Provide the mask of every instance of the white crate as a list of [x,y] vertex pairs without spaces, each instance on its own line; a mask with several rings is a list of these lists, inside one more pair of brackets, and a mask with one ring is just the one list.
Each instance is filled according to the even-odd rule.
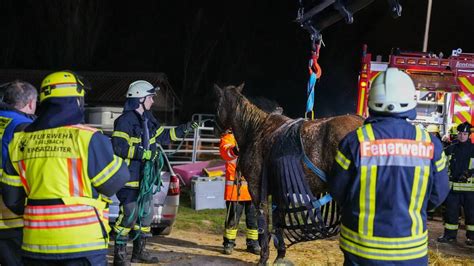
[[89,124],[112,125],[114,124],[115,119],[119,117],[122,114],[123,108],[119,107],[87,107],[86,110],[86,123]]
[[207,209],[222,209],[226,208],[224,197],[225,183],[225,177],[214,177],[211,179],[208,177],[202,177],[194,176],[191,182],[191,204],[192,208],[196,210]]

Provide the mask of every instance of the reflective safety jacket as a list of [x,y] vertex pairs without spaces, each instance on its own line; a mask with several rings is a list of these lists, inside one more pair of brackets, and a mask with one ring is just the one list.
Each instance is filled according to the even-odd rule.
[[222,136],[220,142],[220,154],[222,158],[226,161],[226,181],[224,197],[225,201],[250,201],[251,197],[248,190],[248,186],[247,182],[243,176],[238,181],[235,177],[236,167],[237,158],[238,156],[234,154],[233,149],[237,144],[233,134],[229,133]]
[[[14,212],[20,214],[24,213],[24,224],[22,249],[26,256],[41,259],[66,259],[107,253],[109,233],[107,200],[101,195],[112,196],[128,181],[129,175],[126,165],[120,157],[114,155],[109,139],[95,129],[79,125],[72,125],[27,132],[16,133],[9,147],[10,160],[6,164],[2,182],[5,204]],[[24,206],[25,196],[28,203]]]
[[449,146],[444,150],[448,158],[449,168],[450,186],[453,191],[466,192],[474,192],[474,145],[469,140],[465,142],[458,142]]
[[184,136],[185,125],[177,126],[179,127],[165,130],[149,111],[144,112],[143,116],[133,110],[125,112],[114,121],[114,131],[112,135],[112,142],[115,154],[124,159],[128,166],[131,175],[130,180],[125,186],[129,188],[139,188],[139,182],[143,176],[145,161],[142,161],[144,149],[152,150],[154,154],[157,149],[157,143],[163,145],[168,144],[172,141],[175,141]]
[[[33,121],[31,117],[24,113],[15,110],[11,108],[1,108],[4,110],[0,110],[0,138],[2,146],[2,150],[0,156],[0,180],[3,173],[3,166],[5,162],[8,157],[8,146],[13,136],[14,132],[20,130]],[[0,194],[0,230],[10,229],[23,227],[23,219],[21,215],[18,215],[9,210],[5,205],[2,198],[1,191]],[[4,235],[7,232],[2,232],[0,234]]]
[[446,165],[446,157],[443,152],[441,142],[436,138],[431,138],[427,132],[410,124],[404,119],[393,117],[372,117],[367,119],[364,125],[346,136],[339,145],[329,184],[331,194],[342,207],[340,242],[341,249],[350,256],[358,258],[360,264],[383,264],[389,261],[396,261],[400,264],[412,265],[427,264],[428,237],[426,223],[426,211],[442,204],[449,191]]

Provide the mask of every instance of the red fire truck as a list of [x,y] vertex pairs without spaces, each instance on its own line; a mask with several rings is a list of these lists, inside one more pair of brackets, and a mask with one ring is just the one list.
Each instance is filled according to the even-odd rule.
[[379,55],[376,61],[372,61],[372,55],[366,51],[368,47],[364,44],[361,70],[359,75],[357,113],[362,116],[368,116],[367,102],[369,93],[370,84],[381,71],[385,71],[389,67],[396,67],[403,70],[410,75],[414,82],[417,90],[417,118],[412,122],[424,126],[435,125],[439,127],[441,135],[446,134],[451,127],[466,121],[473,124],[474,120],[474,53],[462,53],[461,49],[453,50],[452,55],[447,58],[430,53],[416,52],[404,52],[397,49],[392,51],[388,62],[381,62]]

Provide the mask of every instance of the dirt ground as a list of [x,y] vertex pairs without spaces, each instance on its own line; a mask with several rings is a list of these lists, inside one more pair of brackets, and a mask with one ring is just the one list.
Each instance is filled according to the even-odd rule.
[[[152,238],[149,244],[149,251],[160,259],[160,265],[254,265],[258,260],[258,256],[245,252],[245,236],[239,236],[237,240],[237,245],[235,250],[232,255],[226,255],[222,254],[222,235],[212,234],[192,231],[174,230],[169,236]],[[337,238],[325,240],[308,242],[298,244],[291,247],[287,250],[287,258],[292,261],[295,265],[342,265],[343,259],[341,251],[339,250]],[[458,242],[455,244],[441,244],[436,241],[437,237],[442,234],[443,230],[442,222],[438,220],[429,222],[429,242],[430,250],[438,255],[441,253],[443,258],[448,257],[455,257],[465,261],[459,265],[474,265],[474,248],[465,246],[465,231],[461,230],[458,236]],[[276,250],[272,247],[269,263],[273,261],[276,255]],[[113,247],[110,250],[109,261],[112,261]],[[129,255],[131,252],[131,246],[129,246]]]

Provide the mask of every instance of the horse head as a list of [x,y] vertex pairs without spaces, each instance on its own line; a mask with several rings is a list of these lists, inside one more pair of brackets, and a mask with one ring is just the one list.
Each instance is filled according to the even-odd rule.
[[235,115],[236,110],[239,103],[239,99],[243,98],[242,91],[244,86],[244,82],[241,85],[237,86],[230,85],[222,88],[215,84],[214,86],[214,90],[217,97],[216,122],[219,129],[221,131],[232,128],[233,124],[233,119],[232,119]]

